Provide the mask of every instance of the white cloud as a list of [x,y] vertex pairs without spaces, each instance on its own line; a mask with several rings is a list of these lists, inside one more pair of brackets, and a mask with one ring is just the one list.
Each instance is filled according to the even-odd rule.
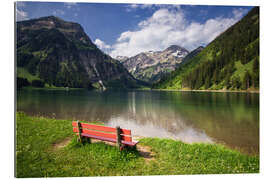
[[240,9],[235,9],[233,10],[233,14],[235,18],[240,18],[248,12],[248,10],[247,9],[239,8]]
[[104,50],[112,48],[111,47],[111,46],[106,44],[106,43],[99,39],[96,39],[94,43],[101,49]]
[[22,10],[20,10],[16,8],[16,21],[21,21],[29,19],[28,17],[28,13]]
[[239,20],[247,11],[247,10],[241,8],[232,10],[233,17],[228,18],[220,17],[215,18],[206,20],[204,23],[194,22],[188,22],[183,11],[182,11],[180,7],[176,9],[168,9],[163,8],[155,11],[151,17],[138,23],[138,30],[134,31],[128,31],[121,33],[115,44],[111,46],[110,55],[114,57],[119,55],[126,56],[133,56],[141,52],[152,50],[162,50],[173,44],[179,45],[190,50],[192,50],[203,44],[207,44],[216,38],[217,36]]
[[141,9],[151,8],[155,6],[155,4],[130,4],[126,6],[126,11],[129,12],[134,10]]

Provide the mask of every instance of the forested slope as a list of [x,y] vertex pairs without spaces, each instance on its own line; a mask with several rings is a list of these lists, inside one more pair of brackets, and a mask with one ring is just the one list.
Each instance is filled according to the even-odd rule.
[[153,85],[153,89],[201,89],[220,90],[218,89],[234,90],[259,89],[259,7],[255,7],[240,21],[228,29],[213,41],[203,50],[196,56],[194,57],[157,83]]

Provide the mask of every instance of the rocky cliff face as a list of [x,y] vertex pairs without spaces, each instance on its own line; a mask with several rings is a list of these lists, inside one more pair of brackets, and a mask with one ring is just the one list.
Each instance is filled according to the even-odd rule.
[[122,62],[123,64],[134,77],[141,80],[146,82],[153,83],[159,81],[162,76],[174,70],[181,63],[183,59],[189,52],[185,49],[181,47],[176,45],[172,45],[163,51],[154,51],[144,52],[137,55],[133,57],[126,59]]
[[18,22],[17,23],[17,66],[24,69],[34,76],[37,76],[47,84],[57,86],[80,87],[90,87],[97,86],[129,88],[136,87],[137,80],[128,72],[120,62],[103,53],[90,39],[79,24],[71,22],[67,22],[59,18],[52,16],[36,19]]
[[116,57],[114,58],[122,63],[128,59],[128,57],[126,56],[118,56]]

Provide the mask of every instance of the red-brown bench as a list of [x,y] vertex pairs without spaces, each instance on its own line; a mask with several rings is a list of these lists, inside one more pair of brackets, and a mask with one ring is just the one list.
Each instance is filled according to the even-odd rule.
[[73,128],[73,132],[77,133],[79,141],[82,142],[82,138],[86,138],[90,140],[92,138],[104,141],[112,142],[117,144],[121,151],[125,146],[136,147],[137,142],[139,141],[132,141],[131,130],[126,129],[122,129],[118,126],[115,128],[97,125],[89,124],[85,123],[81,123],[78,121],[73,121],[72,124]]

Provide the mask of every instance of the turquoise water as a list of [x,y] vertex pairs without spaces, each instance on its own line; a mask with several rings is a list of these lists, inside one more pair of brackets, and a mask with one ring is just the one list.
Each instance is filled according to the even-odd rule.
[[247,93],[182,92],[150,91],[107,91],[103,92],[80,90],[73,91],[47,90],[22,90],[17,93],[17,111],[23,111],[29,115],[38,115],[60,119],[67,119],[93,121],[102,121],[107,125],[113,127],[119,125],[121,127],[131,129],[133,134],[139,136],[170,138],[178,139],[185,142],[190,143],[202,142],[207,143],[220,143],[232,148],[248,153],[259,153],[259,94]]

